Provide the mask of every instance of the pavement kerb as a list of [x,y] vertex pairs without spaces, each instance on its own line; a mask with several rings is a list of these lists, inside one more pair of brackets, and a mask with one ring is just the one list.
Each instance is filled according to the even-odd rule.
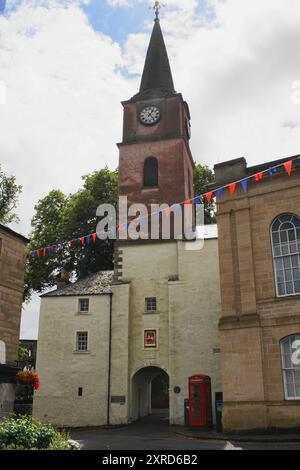
[[241,435],[243,436],[236,435],[232,435],[201,433],[197,434],[192,432],[176,430],[174,430],[174,433],[185,437],[205,441],[209,440],[214,441],[233,442],[244,442],[265,443],[296,442],[300,442],[300,435],[282,435],[278,436],[274,435],[261,435],[257,436],[253,435]]

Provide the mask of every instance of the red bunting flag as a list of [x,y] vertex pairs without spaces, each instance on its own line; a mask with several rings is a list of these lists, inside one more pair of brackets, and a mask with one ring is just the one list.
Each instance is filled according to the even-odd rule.
[[213,194],[213,192],[210,192],[205,195],[207,200],[208,204],[210,204]]
[[236,187],[236,183],[234,182],[235,183],[231,183],[229,186],[230,195],[231,193],[232,195],[235,191]]
[[[73,246],[78,244],[80,240],[81,246],[85,245],[85,240],[89,244],[91,237],[95,244],[97,237],[97,233],[93,233],[77,239],[64,242],[63,244],[49,245],[47,247],[34,250],[27,254],[27,256],[37,257],[44,256],[53,252],[57,252],[65,246]],[[196,204],[200,204],[200,200],[199,198],[204,196],[209,204],[210,204],[214,194],[216,192],[219,200],[221,197],[223,188],[220,188],[215,191],[211,191],[193,199],[186,199],[183,204],[188,207],[192,206],[193,200]],[[277,172],[277,167],[272,167],[249,177],[245,178],[241,183],[245,192],[247,191],[247,186],[248,182],[252,177],[257,182],[263,179],[265,173],[273,174]],[[278,166],[283,166],[290,177],[293,167],[293,161],[292,159]],[[237,186],[237,182],[232,182],[228,187],[230,194],[233,195]],[[161,212],[155,212],[150,214],[151,217],[155,216],[159,218]],[[167,216],[170,216],[170,207],[163,210]],[[107,233],[109,228],[105,227],[102,233]],[[140,223],[140,218],[134,220],[135,223]],[[117,225],[116,230],[120,232],[120,225]],[[178,203],[177,206],[180,207],[183,203]],[[127,227],[128,224],[122,224]]]
[[284,166],[289,176],[291,175],[292,168],[293,162],[291,159],[290,161],[289,161],[285,163],[284,162]]

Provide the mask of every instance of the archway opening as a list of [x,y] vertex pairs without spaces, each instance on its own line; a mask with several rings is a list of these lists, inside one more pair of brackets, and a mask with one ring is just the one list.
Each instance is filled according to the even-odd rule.
[[133,376],[132,381],[131,418],[134,421],[147,416],[152,415],[154,420],[157,415],[157,419],[163,419],[167,420],[169,417],[169,376],[164,370],[158,367],[151,366],[141,369]]

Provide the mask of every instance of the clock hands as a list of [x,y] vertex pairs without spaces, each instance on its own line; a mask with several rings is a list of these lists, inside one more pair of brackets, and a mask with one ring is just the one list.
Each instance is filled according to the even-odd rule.
[[156,123],[159,119],[160,115],[160,110],[157,108],[153,106],[149,106],[149,107],[143,109],[143,110],[140,115],[141,120],[146,124],[152,124]]

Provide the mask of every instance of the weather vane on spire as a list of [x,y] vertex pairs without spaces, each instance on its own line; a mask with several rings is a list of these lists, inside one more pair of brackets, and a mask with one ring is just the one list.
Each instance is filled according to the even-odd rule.
[[163,4],[159,1],[155,1],[154,6],[149,8],[152,9],[155,11],[155,21],[159,21],[159,12],[161,8],[165,6],[164,4]]

